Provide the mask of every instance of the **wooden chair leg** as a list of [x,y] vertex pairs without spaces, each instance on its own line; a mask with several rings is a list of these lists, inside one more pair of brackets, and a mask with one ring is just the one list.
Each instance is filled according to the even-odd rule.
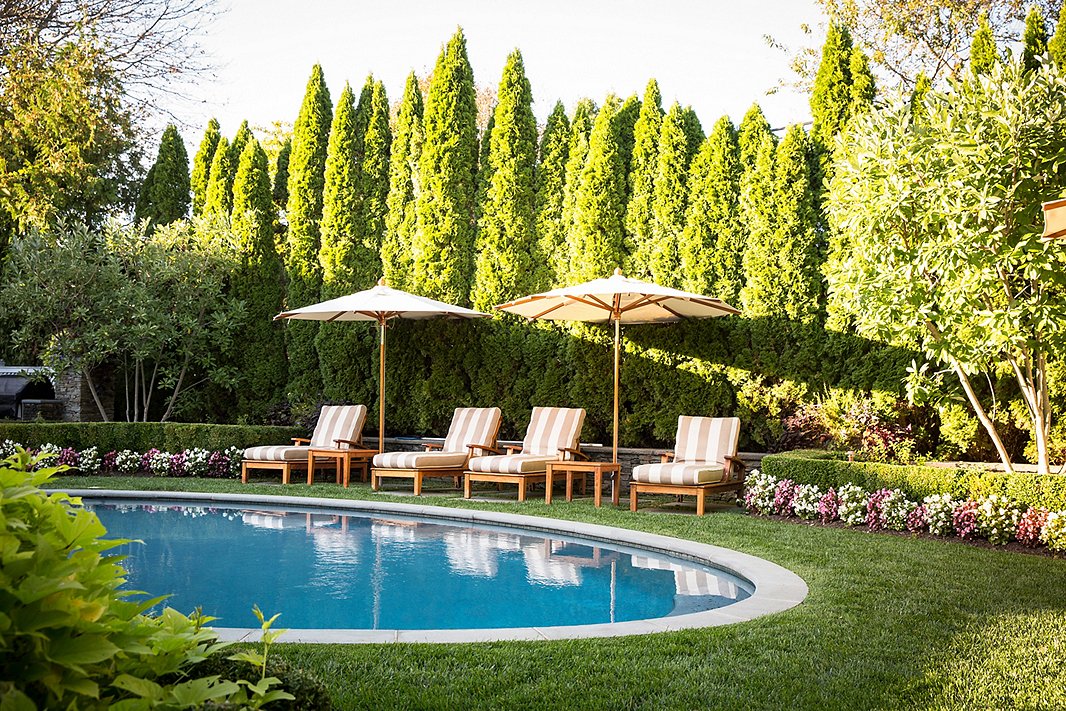
[[416,472],[414,479],[414,496],[421,496],[422,490],[422,485],[423,481],[421,472]]
[[697,516],[703,516],[705,512],[705,506],[706,490],[701,488],[696,492],[697,500]]
[[520,503],[525,501],[526,497],[526,481],[523,479],[518,482],[518,500]]
[[242,464],[241,475],[241,479],[242,483],[247,483],[248,475],[248,462],[243,460]]
[[284,462],[282,469],[282,484],[287,485],[290,483],[291,465],[289,462]]
[[638,492],[636,486],[630,485],[630,508],[631,512],[636,512],[638,505]]
[[373,491],[378,491],[381,485],[381,478],[375,474],[374,475],[373,470],[370,475],[370,483]]
[[472,484],[470,476],[464,476],[464,498],[468,499],[471,498],[472,492]]

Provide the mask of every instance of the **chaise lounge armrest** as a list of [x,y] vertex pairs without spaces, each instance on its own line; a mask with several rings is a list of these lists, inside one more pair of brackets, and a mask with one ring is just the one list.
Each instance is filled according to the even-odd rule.
[[741,473],[746,473],[747,466],[745,462],[739,458],[735,456],[731,456],[727,455],[725,458],[725,462],[731,470],[733,466],[737,466],[740,469]]
[[310,444],[311,439],[307,438],[292,438],[293,445],[303,445]]
[[675,456],[675,452],[669,451],[670,452],[665,452],[660,455],[661,459],[661,463],[669,463]]
[[[579,459],[587,461],[589,460],[589,457],[584,453],[577,449],[568,448],[564,447],[559,449],[559,453],[564,454],[570,454],[572,459]],[[565,458],[565,456],[561,458]]]
[[443,443],[431,442],[427,442],[423,444],[425,451],[442,450],[444,445]]
[[346,444],[352,447],[358,448],[362,447],[362,440],[352,440],[339,438],[334,440],[334,443],[338,445],[342,444]]
[[517,454],[522,453],[522,445],[507,445],[504,447],[506,454]]
[[478,451],[492,453],[498,455],[503,454],[500,450],[492,446],[481,444],[468,444],[467,447],[471,456],[475,456]]

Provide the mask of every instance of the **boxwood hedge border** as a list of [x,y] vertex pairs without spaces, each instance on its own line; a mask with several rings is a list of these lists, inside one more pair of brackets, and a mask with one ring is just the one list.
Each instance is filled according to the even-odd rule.
[[177,452],[194,448],[201,448],[213,451],[224,451],[230,447],[246,448],[255,446],[288,444],[292,437],[307,437],[309,432],[300,427],[258,426],[163,422],[131,423],[127,422],[45,423],[0,422],[0,441],[9,439],[26,447],[35,448],[47,443],[79,450],[94,446],[102,453],[127,449],[142,453],[154,448],[164,451]]

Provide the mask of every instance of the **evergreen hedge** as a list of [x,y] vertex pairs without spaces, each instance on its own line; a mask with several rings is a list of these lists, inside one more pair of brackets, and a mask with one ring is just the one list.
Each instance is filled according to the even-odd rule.
[[101,453],[126,449],[141,452],[154,448],[164,451],[177,452],[192,448],[201,448],[213,451],[223,451],[230,447],[244,448],[257,446],[290,444],[291,438],[310,436],[304,427],[293,427],[201,424],[197,423],[149,422],[30,423],[14,422],[0,422],[0,441],[9,439],[26,447],[39,447],[45,443],[81,450],[95,445]]
[[948,493],[957,498],[976,498],[995,494],[1002,495],[1028,506],[1059,510],[1066,508],[1066,476],[1051,474],[989,472],[976,469],[889,464],[866,462],[850,462],[839,459],[839,453],[801,450],[763,457],[761,471],[781,479],[789,478],[798,483],[814,484],[824,489],[854,483],[869,491],[885,488],[901,490],[911,498],[920,499],[933,494]]

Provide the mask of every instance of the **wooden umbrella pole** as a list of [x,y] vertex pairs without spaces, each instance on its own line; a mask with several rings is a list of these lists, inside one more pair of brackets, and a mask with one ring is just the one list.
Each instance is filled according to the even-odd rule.
[[384,453],[385,433],[384,423],[385,417],[384,411],[385,397],[385,364],[386,342],[386,321],[384,317],[380,317],[380,324],[379,367],[379,442],[378,453]]
[[612,463],[618,463],[619,420],[619,398],[620,376],[620,319],[615,318],[614,368],[614,423],[613,436]]

